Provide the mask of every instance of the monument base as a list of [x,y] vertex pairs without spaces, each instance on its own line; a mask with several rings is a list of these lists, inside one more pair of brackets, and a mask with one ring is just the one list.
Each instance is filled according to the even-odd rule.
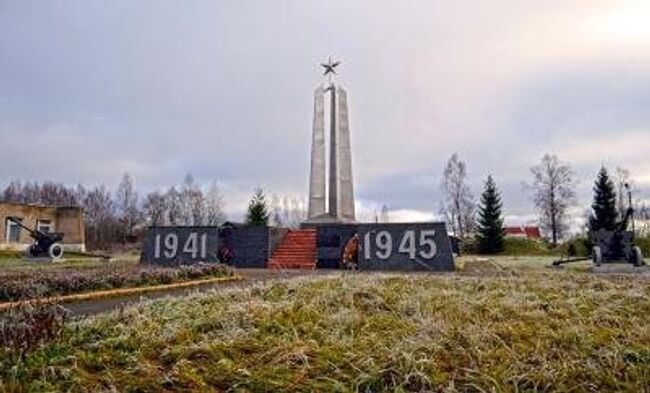
[[320,225],[333,225],[342,224],[340,225],[349,224],[357,224],[357,222],[353,220],[349,220],[342,218],[338,217],[334,217],[328,214],[322,214],[324,215],[317,216],[306,220],[301,223],[300,227],[304,229],[314,228]]

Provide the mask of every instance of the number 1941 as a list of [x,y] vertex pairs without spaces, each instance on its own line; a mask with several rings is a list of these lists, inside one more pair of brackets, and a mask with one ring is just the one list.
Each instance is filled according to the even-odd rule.
[[[401,254],[408,255],[409,259],[414,260],[418,257],[424,259],[432,259],[437,254],[437,247],[434,240],[435,234],[435,230],[422,230],[416,238],[416,231],[412,230],[405,230],[398,245],[397,252]],[[392,234],[388,231],[380,231],[376,233],[372,232],[366,232],[363,241],[363,251],[364,259],[368,260],[371,259],[373,254],[378,258],[384,260],[392,258],[395,243]]]
[[157,234],[154,240],[154,258],[159,259],[161,256],[167,259],[174,259],[179,253],[179,251],[186,255],[190,255],[192,259],[202,258],[205,259],[207,254],[207,234],[205,233],[200,235],[196,232],[191,232],[187,237],[181,246],[178,235],[175,233],[169,233],[165,235]]

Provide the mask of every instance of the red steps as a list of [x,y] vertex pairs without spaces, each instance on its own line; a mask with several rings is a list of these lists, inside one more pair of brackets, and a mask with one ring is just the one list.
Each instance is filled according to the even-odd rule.
[[316,265],[316,229],[302,229],[300,230],[290,230],[276,248],[266,266],[271,269],[315,269]]

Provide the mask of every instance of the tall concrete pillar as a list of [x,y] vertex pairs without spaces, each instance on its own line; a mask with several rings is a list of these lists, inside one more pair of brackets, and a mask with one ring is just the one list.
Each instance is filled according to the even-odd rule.
[[324,87],[320,86],[315,89],[314,96],[314,110],[311,159],[311,167],[309,193],[308,218],[310,219],[326,214],[326,164],[324,122],[324,98],[325,92]]
[[[309,194],[308,221],[315,222],[355,222],[355,212],[351,154],[347,96],[346,90],[331,83],[327,88],[319,87],[315,90],[314,99],[314,111]],[[324,97],[328,91],[330,95],[329,132],[329,161],[326,161]]]
[[350,138],[347,99],[347,92],[342,87],[338,87],[338,119],[337,123],[338,127],[338,156],[339,178],[339,198],[340,216],[347,221],[354,221],[355,217],[354,194],[353,185],[352,164]]
[[336,93],[336,89],[334,85],[330,85],[328,89],[330,93],[330,149],[329,153],[330,158],[329,165],[329,194],[328,207],[330,216],[337,218],[339,217],[339,164],[339,143],[337,109],[338,109]]

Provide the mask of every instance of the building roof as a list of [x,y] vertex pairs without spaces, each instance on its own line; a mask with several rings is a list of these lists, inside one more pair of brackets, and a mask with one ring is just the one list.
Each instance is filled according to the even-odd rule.
[[519,236],[536,239],[542,238],[540,228],[537,226],[511,226],[504,228],[506,235]]
[[22,202],[6,201],[0,200],[0,205],[9,205],[26,206],[38,208],[43,208],[66,209],[83,209],[79,206],[65,205],[48,205],[40,203],[28,203]]

